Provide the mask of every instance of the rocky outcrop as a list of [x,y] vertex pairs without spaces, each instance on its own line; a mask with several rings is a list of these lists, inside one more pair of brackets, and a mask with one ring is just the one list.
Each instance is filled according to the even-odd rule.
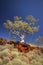
[[4,45],[7,44],[7,40],[2,38],[0,38],[0,45]]
[[[14,48],[17,48],[18,50],[18,51],[26,53],[33,50],[39,50],[39,46],[38,48],[37,46],[24,43],[22,43],[18,41],[17,42],[13,41],[9,41],[5,39],[1,38],[0,39],[0,45],[11,44],[9,45],[14,44]],[[40,48],[40,49],[42,53],[43,48]]]

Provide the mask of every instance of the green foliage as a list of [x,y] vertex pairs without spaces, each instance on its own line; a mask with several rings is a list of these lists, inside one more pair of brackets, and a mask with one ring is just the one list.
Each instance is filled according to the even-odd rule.
[[[34,17],[30,15],[30,16],[27,17],[27,18],[29,21],[30,22],[24,21],[20,18],[22,17],[15,16],[14,18],[14,22],[13,22],[9,20],[8,19],[6,23],[4,23],[5,28],[10,32],[12,36],[16,35],[20,37],[21,34],[25,35],[29,34],[33,34],[33,33],[38,31],[39,27],[35,25],[36,20],[37,21]],[[34,25],[31,24],[35,23],[34,24]],[[22,31],[22,32],[21,33],[21,31]]]
[[43,37],[41,36],[39,36],[36,41],[39,42],[43,42]]
[[20,59],[13,59],[12,64],[13,65],[22,65],[22,63]]
[[41,46],[43,46],[43,37],[41,36],[40,36],[36,39],[36,43],[37,43]]
[[10,60],[9,59],[4,57],[3,60],[3,64],[7,64]]

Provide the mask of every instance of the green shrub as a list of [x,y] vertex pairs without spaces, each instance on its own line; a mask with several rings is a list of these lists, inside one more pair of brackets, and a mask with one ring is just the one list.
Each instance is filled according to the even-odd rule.
[[4,57],[3,62],[3,64],[7,64],[10,60],[9,59]]
[[17,59],[13,59],[12,64],[13,65],[22,65],[22,61],[21,60],[16,58]]

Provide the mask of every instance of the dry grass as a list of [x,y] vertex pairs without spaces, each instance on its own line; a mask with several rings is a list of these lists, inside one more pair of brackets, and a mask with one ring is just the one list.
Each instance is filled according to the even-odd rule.
[[[19,52],[17,48],[13,48],[15,47],[12,45],[8,45],[10,44],[6,45],[3,47],[4,46],[0,46],[0,65],[43,65],[43,53],[39,52],[41,53],[39,55],[37,50],[30,51],[27,53]],[[11,49],[10,50],[10,48],[11,48]]]

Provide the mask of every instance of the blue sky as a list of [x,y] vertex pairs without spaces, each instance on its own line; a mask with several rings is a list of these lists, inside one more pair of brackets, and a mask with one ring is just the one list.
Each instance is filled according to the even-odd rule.
[[[32,39],[32,43],[39,35],[42,36],[43,36],[43,0],[0,0],[0,38],[3,37],[1,38],[11,39],[8,33],[8,31],[4,28],[3,23],[6,22],[7,19],[9,19],[13,21],[14,20],[14,16],[20,16],[24,18],[25,17],[28,15],[32,15],[36,18],[39,19],[38,25],[40,25],[40,28],[38,32],[32,35],[32,38],[30,35],[29,35],[25,38],[25,42],[29,42],[28,38],[29,40],[30,38],[31,37]],[[17,40],[18,40],[18,39],[17,38]]]

